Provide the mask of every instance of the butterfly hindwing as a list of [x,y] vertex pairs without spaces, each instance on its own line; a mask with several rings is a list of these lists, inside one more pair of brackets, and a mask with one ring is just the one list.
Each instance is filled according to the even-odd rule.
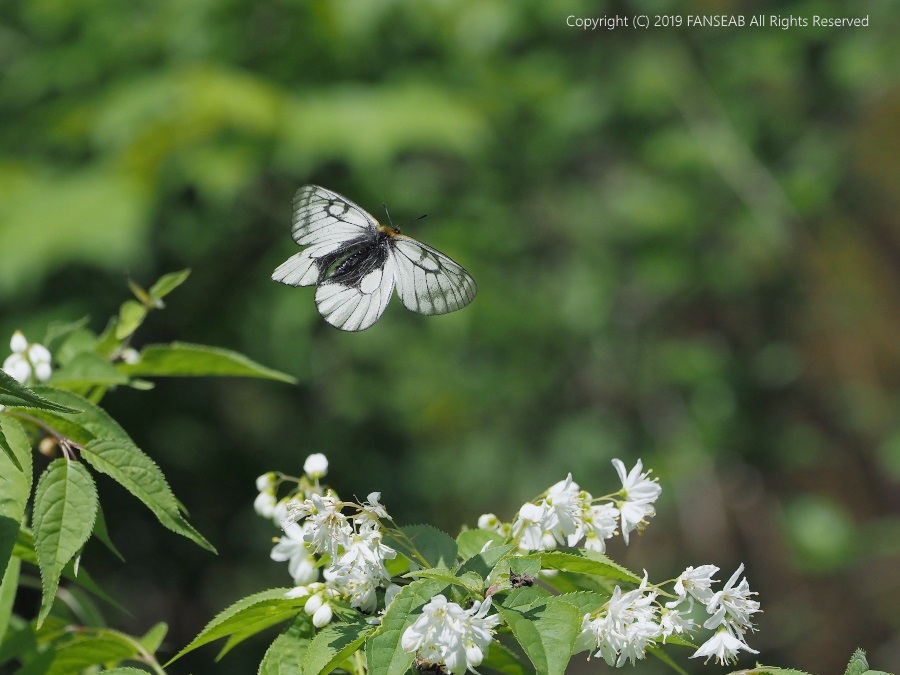
[[475,297],[477,290],[475,281],[462,266],[435,249],[403,235],[397,235],[391,240],[397,277],[396,282],[397,291],[403,303],[408,309],[424,315],[439,315],[457,310],[469,304]]
[[359,279],[358,283],[350,284],[337,281],[327,281],[318,286],[316,293],[316,302],[321,315],[332,325],[345,331],[359,331],[370,327],[383,313],[393,292],[395,282],[393,261],[388,257],[381,265],[375,266]]

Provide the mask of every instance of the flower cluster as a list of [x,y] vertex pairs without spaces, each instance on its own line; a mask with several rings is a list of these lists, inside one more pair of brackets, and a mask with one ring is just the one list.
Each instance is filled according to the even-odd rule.
[[[344,602],[364,612],[371,613],[377,609],[377,590],[390,588],[391,577],[385,563],[397,555],[395,550],[383,543],[383,535],[380,520],[390,518],[380,501],[380,493],[371,493],[362,505],[342,503],[335,493],[320,486],[318,481],[327,474],[328,462],[323,454],[309,455],[304,465],[304,478],[290,479],[271,472],[257,478],[258,495],[254,503],[256,511],[264,517],[279,521],[284,530],[284,536],[279,539],[271,553],[272,560],[288,563],[288,569],[297,587],[288,593],[289,597],[308,597],[305,609],[313,618],[314,625],[321,628],[332,620],[335,602]],[[294,479],[298,486],[292,493],[279,501],[276,494],[280,484]],[[349,517],[341,512],[345,506],[355,507],[359,512]],[[320,567],[324,581],[319,581]]]
[[413,624],[404,631],[401,640],[401,648],[407,652],[416,652],[419,663],[423,666],[438,665],[451,674],[463,673],[481,664],[493,638],[494,629],[502,620],[498,614],[487,615],[492,603],[490,597],[482,602],[476,601],[468,610],[464,610],[459,604],[449,601],[442,595],[437,595],[422,608],[422,612]]
[[619,526],[627,545],[631,531],[643,529],[655,512],[653,505],[662,491],[656,479],[649,479],[650,471],[644,472],[641,460],[629,473],[620,460],[614,458],[613,463],[623,487],[613,495],[596,499],[572,480],[571,475],[549,488],[540,500],[524,504],[519,510],[516,520],[512,523],[501,522],[494,514],[483,514],[478,521],[479,528],[496,531],[505,537],[514,539],[522,550],[546,550],[561,546],[574,546],[583,541],[583,548],[605,553],[606,541],[615,535]]
[[704,565],[697,568],[689,567],[677,578],[673,588],[677,598],[663,606],[658,600],[660,589],[647,584],[646,572],[640,587],[624,593],[618,585],[608,602],[596,612],[585,615],[575,651],[596,650],[593,656],[601,656],[609,665],[618,667],[644,658],[647,648],[673,635],[691,634],[697,627],[692,617],[695,600],[704,607],[709,616],[702,628],[716,631],[691,657],[715,657],[719,663],[726,664],[736,660],[738,650],[756,653],[743,640],[744,632],[754,629],[749,616],[759,611],[759,603],[750,599],[751,593],[746,578],[735,585],[743,570],[742,564],[719,592],[712,591],[713,575],[720,569],[712,565]]
[[41,382],[48,381],[52,374],[51,363],[51,355],[48,349],[39,343],[29,343],[23,333],[17,330],[13,335],[10,342],[12,354],[4,360],[2,369],[11,377],[24,384],[35,379]]

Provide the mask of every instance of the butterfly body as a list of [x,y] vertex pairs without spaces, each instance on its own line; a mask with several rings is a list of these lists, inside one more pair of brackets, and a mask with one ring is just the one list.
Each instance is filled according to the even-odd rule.
[[403,303],[410,310],[429,315],[451,312],[470,303],[477,292],[477,286],[466,270],[442,253],[400,233],[399,229],[382,225],[370,215],[345,197],[319,186],[310,185],[299,189],[295,197],[292,234],[296,242],[308,248],[293,256],[275,270],[273,279],[292,286],[317,285],[316,300],[319,311],[329,323],[343,330],[355,331],[367,329],[381,316],[395,288]]

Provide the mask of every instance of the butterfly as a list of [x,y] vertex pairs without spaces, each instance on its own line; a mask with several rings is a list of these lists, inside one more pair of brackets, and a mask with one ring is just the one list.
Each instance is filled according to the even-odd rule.
[[383,225],[352,201],[335,192],[316,185],[307,185],[297,191],[293,204],[292,235],[297,244],[308,247],[287,260],[273,271],[273,280],[293,286],[317,286],[315,298],[318,309],[328,323],[344,331],[360,331],[370,327],[383,313],[395,288],[402,302],[409,310],[425,315],[445,314],[467,306],[474,298],[478,289],[475,281],[463,267],[439,251],[400,233],[396,227]]

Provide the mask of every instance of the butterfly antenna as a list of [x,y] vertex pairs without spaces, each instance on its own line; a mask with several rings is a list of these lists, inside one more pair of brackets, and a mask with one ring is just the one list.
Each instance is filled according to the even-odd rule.
[[391,217],[388,208],[385,203],[383,203],[383,207],[387,216],[390,225],[393,227],[393,225]]

